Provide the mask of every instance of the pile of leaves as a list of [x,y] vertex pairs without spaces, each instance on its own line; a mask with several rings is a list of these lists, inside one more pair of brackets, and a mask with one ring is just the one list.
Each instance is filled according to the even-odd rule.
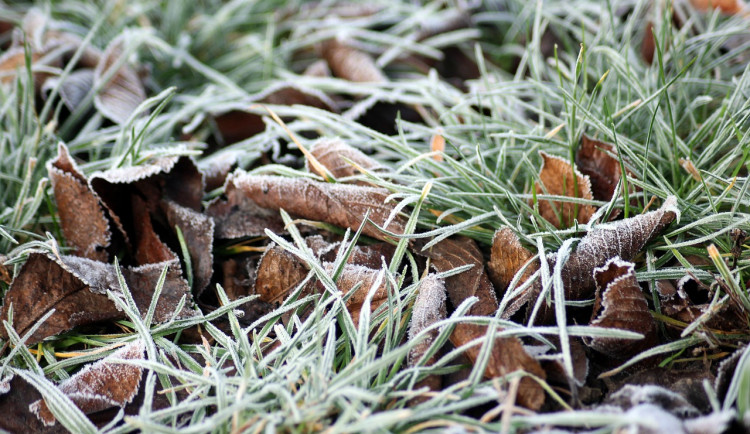
[[[635,128],[644,118],[618,120],[619,132],[614,119],[649,102],[639,99],[613,115],[604,99],[606,124],[595,119],[590,102],[605,92],[607,72],[594,84],[587,83],[583,48],[567,70],[543,45],[544,40],[560,49],[576,39],[562,26],[540,27],[541,3],[534,10],[532,37],[505,32],[506,44],[525,44],[538,58],[486,54],[463,41],[499,36],[487,15],[530,11],[507,5],[432,6],[435,15],[390,49],[372,48],[367,39],[395,44],[402,11],[373,6],[316,4],[276,10],[271,16],[287,39],[315,27],[311,45],[290,44],[288,78],[273,81],[252,94],[239,87],[238,65],[219,55],[213,70],[179,47],[125,33],[109,38],[103,49],[91,44],[101,20],[87,35],[35,8],[1,23],[0,85],[19,96],[49,158],[29,166],[24,191],[38,177],[36,198],[19,197],[0,222],[4,240],[0,273],[2,280],[0,406],[15,416],[0,420],[0,428],[13,432],[172,430],[191,425],[193,429],[373,430],[417,430],[455,426],[480,429],[542,431],[557,428],[629,427],[645,432],[720,432],[747,427],[750,317],[747,235],[748,225],[746,119],[737,119],[725,145],[708,149],[723,161],[714,175],[702,168],[692,132],[682,135],[670,111],[671,131],[653,133],[674,146],[649,149],[650,138]],[[690,67],[663,45],[666,28],[683,35],[695,32],[701,19],[743,20],[739,2],[692,2],[664,9],[626,1],[608,17],[627,20],[646,12],[652,20],[631,50],[639,53],[638,64],[659,71],[654,101]],[[517,97],[505,121],[497,104],[473,97],[496,94],[502,85],[486,70],[492,61],[518,81],[543,81],[539,60],[556,65],[565,104]],[[183,92],[160,84],[160,78],[187,86],[190,74],[156,72],[167,55],[226,87],[229,95],[218,97],[210,86],[186,93],[179,109],[169,111],[170,98]],[[520,117],[531,126],[525,134],[507,133],[504,123]],[[707,218],[695,204],[697,192],[707,195],[713,214]],[[155,52],[134,61],[135,39]],[[161,147],[150,135],[184,141],[180,146]],[[31,218],[44,200],[50,212],[43,220]],[[508,140],[496,149],[468,142]],[[28,149],[6,137],[1,149]],[[574,76],[572,97],[561,76]],[[671,179],[655,166],[672,167]],[[660,106],[649,115],[654,126]]]

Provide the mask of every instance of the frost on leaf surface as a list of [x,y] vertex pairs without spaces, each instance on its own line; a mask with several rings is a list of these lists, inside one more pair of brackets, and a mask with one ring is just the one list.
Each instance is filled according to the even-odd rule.
[[[117,406],[122,407],[131,402],[138,392],[144,368],[135,364],[114,363],[113,359],[139,360],[144,358],[145,347],[142,341],[138,340],[119,349],[110,355],[92,364],[87,365],[80,371],[60,384],[59,389],[66,395],[86,414],[94,413],[109,408]],[[29,408],[45,425],[54,425],[55,417],[47,406],[46,401],[42,399],[31,404]]]

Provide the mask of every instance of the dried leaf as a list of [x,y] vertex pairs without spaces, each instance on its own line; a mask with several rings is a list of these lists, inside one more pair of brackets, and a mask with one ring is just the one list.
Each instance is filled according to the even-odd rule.
[[286,298],[290,291],[298,285],[307,275],[309,271],[303,262],[296,257],[279,246],[270,245],[260,260],[256,272],[255,289],[255,293],[259,295],[261,301],[269,303],[280,303]]
[[123,55],[124,37],[122,36],[115,39],[109,44],[94,71],[94,84],[97,89],[102,89],[94,96],[94,103],[97,109],[107,118],[118,124],[125,124],[138,107],[146,98],[145,90],[136,72],[126,62],[116,70],[112,69],[120,62]]
[[[372,296],[373,304],[372,311],[376,308],[374,304],[377,301],[386,300],[388,296],[387,286],[384,278],[378,283],[378,275],[381,271],[359,265],[346,263],[336,282],[337,287],[343,294],[347,294],[358,286],[358,288],[354,294],[350,296],[346,303],[347,306],[361,306],[364,302],[369,292],[375,288]],[[327,273],[332,275],[335,270],[333,263],[327,262],[322,264]]]
[[191,259],[192,273],[194,277],[193,288],[195,295],[199,296],[210,283],[213,272],[213,253],[214,223],[212,218],[189,208],[179,205],[172,201],[162,201],[162,205],[170,227],[179,227],[183,235]]
[[237,177],[229,174],[224,187],[224,198],[218,198],[212,201],[207,208],[206,214],[215,221],[215,234],[217,239],[231,239],[265,235],[265,228],[275,233],[281,233],[285,231],[283,223],[277,211],[260,207],[253,200],[243,193],[242,189],[236,183]]
[[[315,143],[311,149],[311,153],[321,164],[327,168],[334,177],[341,178],[353,176],[359,173],[356,166],[372,171],[384,170],[384,166],[379,163],[359,150],[350,146],[339,139],[324,139]],[[307,167],[310,172],[314,172],[312,165],[307,160]],[[323,176],[326,174],[318,173],[319,175]]]
[[[584,386],[589,372],[589,360],[586,354],[586,350],[585,346],[580,339],[571,339],[569,342],[569,347],[572,358],[573,366],[573,380],[578,387]],[[565,368],[560,354],[558,354],[556,359],[542,361],[542,365],[547,375],[547,381],[553,383],[565,386],[569,386],[569,378]],[[555,344],[559,346],[557,340],[551,339]]]
[[165,244],[156,233],[152,225],[150,212],[146,203],[139,195],[131,195],[131,203],[133,226],[132,238],[134,243],[135,253],[134,251],[135,263],[139,265],[169,261],[177,259],[177,255]]
[[386,82],[387,78],[377,66],[370,55],[336,40],[337,39],[330,39],[322,44],[321,49],[323,57],[327,62],[334,75],[343,79],[354,82],[366,82],[379,83]]
[[[107,290],[113,291],[115,297],[123,297],[113,265],[74,256],[52,257],[42,253],[31,253],[6,294],[0,315],[0,319],[7,320],[12,305],[15,331],[22,335],[52,308],[56,310],[25,343],[32,344],[75,327],[96,322],[127,318],[107,295]],[[192,300],[187,283],[182,279],[178,261],[170,263],[152,264],[136,268],[122,268],[122,274],[142,315],[147,312],[158,279],[165,265],[170,265],[166,281],[157,305],[154,320],[160,323],[170,319],[177,304],[183,296],[187,297],[187,307]],[[176,317],[183,318],[195,315],[197,312],[185,307]],[[8,338],[6,330],[1,329],[0,337]]]
[[[589,178],[571,167],[568,161],[560,157],[551,155],[541,151],[539,153],[543,159],[543,163],[539,173],[539,181],[535,185],[537,193],[559,196],[576,197],[591,200],[593,197]],[[540,215],[559,229],[572,226],[575,219],[580,224],[586,224],[597,210],[593,206],[552,200],[540,199],[538,203]]]
[[[689,369],[681,369],[656,367],[635,373],[622,379],[618,384],[623,385],[654,385],[662,387],[682,397],[702,413],[709,412],[711,409],[710,401],[703,386],[704,380],[713,383],[714,377],[709,370],[707,365]],[[615,389],[620,387],[612,387]]]
[[59,86],[59,95],[68,110],[72,112],[83,102],[86,96],[94,84],[94,70],[86,68],[78,70],[72,72],[63,80],[57,77],[50,77],[45,80],[41,88],[43,97],[47,99],[54,88]]
[[[488,273],[494,285],[502,292],[506,290],[514,277],[523,266],[534,256],[533,253],[521,245],[520,241],[514,231],[507,227],[503,227],[495,232],[492,243],[490,260],[488,264]],[[527,266],[526,270],[521,278],[520,282],[526,281],[538,268],[538,263]]]
[[44,425],[29,409],[30,404],[37,401],[42,398],[41,393],[31,384],[27,382],[19,375],[12,375],[9,377],[3,378],[0,382],[0,407],[6,416],[0,418],[0,429],[12,433],[23,433],[27,432],[40,433],[46,432],[50,429]]
[[622,177],[621,168],[619,160],[610,154],[617,155],[615,147],[611,144],[594,140],[584,135],[582,138],[582,143],[576,154],[575,163],[580,172],[589,177],[592,188],[593,198],[597,200],[608,201],[614,196],[617,185]]
[[[575,251],[570,255],[561,272],[567,300],[583,300],[594,296],[596,285],[593,273],[594,269],[603,265],[610,259],[618,256],[624,261],[631,261],[642,248],[679,216],[679,211],[676,207],[676,197],[670,196],[658,210],[626,219],[597,225],[587,235],[582,238]],[[541,281],[537,281],[530,289],[522,294],[513,302],[522,304],[541,293]],[[543,305],[540,318],[545,322],[551,320],[553,311],[549,306]],[[557,258],[556,252],[546,256],[551,270],[554,266]]]
[[595,338],[585,341],[590,347],[611,357],[622,359],[633,355],[656,345],[658,341],[656,324],[649,311],[647,302],[636,279],[633,263],[623,261],[618,257],[611,259],[602,267],[594,269],[594,276],[597,288],[597,296],[590,325],[608,328],[614,328],[632,331],[644,335],[643,340],[631,340],[612,338]]
[[[408,332],[408,341],[413,341],[416,337],[420,333],[446,317],[446,293],[445,282],[431,274],[420,281],[419,292],[415,300]],[[408,363],[409,367],[415,367],[419,361],[426,353],[439,334],[439,330],[434,329],[427,332],[427,336],[411,349],[408,356]],[[429,375],[415,385],[415,389],[425,386],[434,391],[440,390],[441,378],[436,375]],[[435,354],[424,363],[427,367],[437,362],[438,354]]]
[[691,0],[692,5],[698,10],[707,11],[714,9],[718,9],[725,14],[737,14],[747,11],[747,7],[742,0]]
[[[466,314],[474,316],[494,316],[498,306],[496,295],[483,266],[483,257],[475,241],[464,236],[453,239],[449,238],[438,243],[426,254],[438,272],[445,272],[469,264],[474,265],[470,270],[445,278],[447,292],[452,304],[456,307],[471,296],[479,299]],[[517,370],[522,370],[544,379],[545,374],[538,362],[525,351],[519,338],[496,338],[485,372],[485,377],[492,378],[502,376]],[[544,401],[544,393],[540,385],[530,378],[522,378],[519,388],[518,402],[529,409],[539,409]],[[487,327],[474,324],[461,323],[456,326],[450,337],[451,342],[457,347],[482,337],[487,333]],[[482,346],[473,346],[464,353],[473,362],[477,360]]]
[[[284,209],[290,213],[306,219],[322,221],[345,228],[357,230],[363,221],[366,212],[370,210],[369,219],[377,225],[393,233],[404,233],[405,221],[398,216],[388,220],[394,206],[384,203],[389,193],[385,190],[371,187],[324,183],[302,178],[288,178],[277,176],[258,176],[240,172],[231,176],[227,183],[234,183],[237,189],[261,207],[275,210]],[[364,234],[380,240],[385,240],[389,237],[368,223],[363,229]]]
[[[24,75],[26,68],[26,54],[24,46],[10,48],[0,58],[0,84],[5,84],[12,83],[16,78],[18,72]],[[43,53],[32,51],[30,54],[35,88],[40,90],[45,80],[51,75],[46,72],[39,71],[40,68],[59,67],[59,62],[52,60],[41,63],[40,61],[44,58]]]
[[[112,363],[113,359],[137,360],[144,359],[145,347],[141,341],[136,341],[119,349],[110,355],[92,364],[87,365],[80,371],[60,384],[59,389],[66,395],[86,414],[98,412],[113,407],[123,407],[132,401],[138,392],[143,372],[143,367],[137,365]],[[46,426],[54,425],[56,420],[43,398],[32,403],[29,408]]]
[[651,65],[653,61],[656,52],[655,41],[653,32],[654,30],[654,26],[652,22],[648,22],[645,27],[643,38],[641,46],[641,57],[647,64]]
[[199,171],[203,174],[205,181],[205,191],[211,191],[224,185],[228,175],[237,166],[240,156],[240,152],[236,151],[225,150],[215,153],[200,160],[199,165]]
[[102,206],[97,195],[90,189],[86,180],[71,157],[66,146],[60,142],[58,146],[58,156],[53,160],[47,163],[47,169],[51,180],[57,205],[61,228],[67,242],[73,249],[74,254],[91,259],[102,261],[109,261],[109,255],[107,249],[110,245],[111,238],[110,225]]

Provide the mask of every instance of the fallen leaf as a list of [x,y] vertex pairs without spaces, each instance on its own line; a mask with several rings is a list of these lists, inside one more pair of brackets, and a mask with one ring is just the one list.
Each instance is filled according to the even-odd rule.
[[215,221],[215,236],[219,239],[232,239],[256,236],[265,236],[265,228],[277,234],[285,231],[283,223],[277,210],[272,210],[258,206],[252,199],[246,195],[236,182],[239,177],[229,175],[224,186],[224,197],[220,197],[213,200],[206,209],[206,214]]
[[[312,147],[310,151],[313,156],[336,178],[342,178],[354,176],[359,173],[357,166],[370,171],[377,171],[385,169],[382,165],[359,150],[350,146],[339,139],[324,139],[316,142]],[[312,165],[307,161],[308,171],[315,172]],[[317,175],[326,176],[322,172]]]
[[[581,198],[591,200],[593,197],[589,178],[571,167],[570,163],[563,158],[540,151],[543,163],[539,173],[539,181],[535,185],[536,191],[540,194]],[[579,224],[586,224],[597,210],[593,206],[545,199],[538,200],[539,214],[557,228],[571,227],[576,219]]]
[[[371,187],[352,185],[323,183],[304,178],[289,178],[278,176],[252,175],[240,172],[231,175],[227,182],[233,183],[240,192],[262,207],[275,210],[284,209],[291,214],[307,219],[321,221],[356,231],[362,223],[365,215],[369,209],[369,219],[374,223],[392,233],[400,234],[404,232],[405,221],[398,216],[390,218],[394,206],[384,203],[389,193],[385,190]],[[388,236],[368,223],[363,229],[364,234],[380,240],[387,240]]]
[[710,400],[703,386],[703,382],[708,381],[711,385],[714,381],[714,377],[711,373],[708,366],[698,366],[694,368],[684,369],[676,369],[673,367],[654,367],[628,376],[617,382],[620,386],[611,388],[615,391],[625,385],[655,385],[666,389],[680,396],[696,408],[699,412],[704,414],[711,411],[711,405]]
[[709,11],[713,9],[717,9],[726,14],[738,14],[747,10],[746,4],[741,0],[691,0],[691,4],[698,10],[705,11]]
[[[582,238],[574,252],[570,254],[568,261],[562,266],[561,275],[565,290],[566,300],[584,300],[593,296],[596,288],[596,283],[593,275],[594,269],[603,265],[610,259],[618,256],[624,261],[630,261],[652,240],[671,223],[679,217],[679,211],[676,207],[676,197],[670,196],[658,210],[653,211],[626,219],[597,225],[587,235]],[[541,292],[541,280],[539,280],[526,291],[518,296],[512,303],[524,304],[530,299],[535,299]],[[544,303],[540,312],[542,321],[546,322],[551,321],[554,309]],[[549,268],[553,270],[557,257],[557,253],[550,253],[547,257]],[[504,312],[503,317],[507,317]]]
[[[423,252],[432,262],[433,267],[439,272],[445,272],[469,264],[474,265],[471,269],[446,278],[445,283],[449,299],[454,307],[471,297],[478,297],[477,301],[466,314],[472,316],[494,316],[498,308],[498,303],[494,290],[484,269],[482,254],[474,240],[466,237],[447,238],[436,244],[428,252]],[[488,378],[500,377],[521,369],[540,378],[545,378],[545,373],[538,362],[529,355],[518,338],[496,338],[484,375]],[[517,399],[520,404],[528,408],[538,410],[544,402],[545,396],[542,388],[537,382],[525,376],[521,381]],[[464,323],[458,323],[450,337],[451,341],[457,348],[487,334],[487,326]],[[482,346],[474,346],[466,350],[466,356],[474,363],[479,356]]]
[[117,37],[109,44],[94,71],[94,87],[101,90],[94,96],[94,104],[100,113],[117,124],[125,124],[138,107],[146,98],[146,93],[142,83],[136,72],[125,62],[115,70],[114,68],[122,61],[124,41],[124,36]]
[[430,148],[431,152],[434,152],[438,154],[433,155],[433,159],[437,161],[443,161],[443,156],[442,154],[445,150],[445,140],[442,134],[442,131],[441,131],[434,134],[431,139],[430,144]]
[[31,384],[24,380],[21,376],[12,374],[0,380],[0,407],[6,415],[0,418],[0,429],[12,433],[21,433],[28,432],[41,433],[49,430],[29,409],[30,404],[37,401],[42,398],[41,393]]
[[645,27],[643,38],[641,45],[641,57],[648,65],[652,64],[656,51],[655,42],[653,31],[654,31],[654,26],[652,22],[648,22]]
[[602,201],[610,201],[615,194],[615,190],[622,177],[621,167],[618,159],[612,155],[617,155],[615,147],[611,144],[594,140],[584,135],[582,141],[575,158],[576,166],[580,172],[589,177],[591,183],[593,198]]
[[643,340],[630,340],[614,338],[594,338],[585,340],[588,346],[611,357],[620,359],[627,358],[656,345],[658,341],[656,324],[649,311],[649,307],[636,278],[633,263],[622,261],[618,256],[609,260],[604,266],[594,269],[594,277],[596,281],[597,291],[591,326],[628,330],[644,335]]
[[[0,319],[7,322],[12,305],[15,329],[21,336],[52,308],[56,310],[25,343],[31,344],[81,325],[126,318],[124,314],[107,295],[107,290],[112,291],[115,297],[123,297],[113,265],[74,256],[52,257],[42,253],[32,252],[22,267],[5,296],[4,303],[0,312]],[[170,319],[177,304],[184,295],[188,300],[182,311],[175,314],[178,319],[198,314],[190,307],[192,299],[186,282],[182,279],[178,261],[170,263],[152,264],[135,268],[122,268],[122,274],[142,315],[147,312],[158,279],[165,265],[169,265],[166,282],[156,307],[154,322],[165,322]],[[7,331],[3,328],[0,332],[0,337],[8,339]]]
[[87,68],[71,72],[66,78],[62,80],[58,77],[53,76],[46,79],[41,88],[42,94],[46,100],[54,89],[59,86],[59,95],[68,110],[72,112],[84,101],[87,94],[94,87],[94,70]]
[[47,170],[51,180],[57,206],[61,229],[68,245],[73,248],[73,254],[91,259],[108,262],[109,258],[108,249],[111,243],[110,223],[97,195],[89,187],[87,181],[71,157],[66,146],[61,142],[58,146],[58,156],[47,163]]
[[[573,380],[578,387],[583,387],[589,374],[589,360],[586,354],[586,348],[579,338],[572,338],[569,342],[569,347],[573,364]],[[569,378],[559,353],[555,359],[547,359],[540,361],[547,375],[547,381],[553,383],[567,387],[569,386]],[[559,347],[559,342],[555,339],[550,339],[555,345]]]
[[[141,366],[129,364],[111,363],[112,359],[139,360],[144,359],[145,347],[141,341],[135,341],[119,349],[110,355],[92,364],[87,365],[80,371],[60,384],[59,389],[73,401],[80,410],[85,414],[95,413],[113,407],[123,407],[132,401],[138,392],[143,370]],[[47,427],[55,424],[56,419],[43,398],[32,403],[29,408]]]
[[368,54],[334,39],[330,39],[321,45],[322,56],[327,62],[334,75],[343,79],[354,82],[364,82],[379,83],[386,82],[387,78],[380,69],[376,65],[372,57]]
[[182,206],[172,201],[162,201],[162,207],[170,227],[179,227],[183,235],[190,257],[193,279],[193,291],[197,298],[209,284],[213,273],[213,259],[214,223],[212,218],[190,208]]
[[[260,300],[267,303],[276,303],[280,304],[288,296],[289,292],[299,284],[307,275],[309,271],[304,263],[295,256],[281,247],[271,244],[260,259],[256,272],[255,287],[255,293],[260,296]],[[304,292],[309,293],[309,289],[305,288]]]
[[[512,280],[518,272],[534,255],[533,253],[521,245],[520,241],[514,231],[507,227],[503,227],[495,232],[492,243],[490,260],[487,267],[490,278],[495,286],[500,292],[504,292],[508,287]],[[525,282],[538,268],[538,263],[529,264],[519,282]]]
[[[420,281],[418,294],[413,306],[411,320],[408,331],[409,342],[415,340],[418,334],[432,326],[439,321],[446,318],[446,293],[445,282],[434,274],[430,274]],[[408,367],[415,367],[420,360],[427,352],[439,333],[438,329],[429,330],[425,337],[410,350],[408,357]],[[414,385],[415,389],[426,387],[433,391],[441,390],[441,376],[429,375]],[[439,354],[437,353],[424,362],[424,366],[430,366],[437,361]]]
[[156,233],[153,227],[148,207],[145,201],[138,195],[131,195],[131,202],[133,229],[131,235],[134,245],[134,249],[135,263],[139,265],[168,261],[177,259],[177,255],[165,244]]

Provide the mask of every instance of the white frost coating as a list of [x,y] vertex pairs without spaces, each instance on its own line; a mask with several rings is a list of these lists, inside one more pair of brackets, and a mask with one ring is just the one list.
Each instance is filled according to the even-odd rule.
[[[419,291],[413,308],[411,321],[408,332],[409,340],[414,339],[416,335],[433,324],[443,319],[445,315],[446,290],[444,280],[439,278],[435,274],[431,274],[421,280]],[[427,340],[429,343],[432,339],[429,336]]]
[[[111,359],[120,359],[133,360],[144,359],[145,351],[145,345],[140,339],[124,346],[108,356],[94,363],[87,365],[76,374],[62,382],[58,387],[66,395],[82,410],[86,413],[91,413],[118,406],[122,407],[131,402],[137,393],[139,389],[143,368],[139,366],[111,363]],[[29,405],[29,409],[46,427],[55,425],[55,420],[43,399],[34,402]],[[111,395],[110,388],[121,392],[123,384],[127,387],[133,385],[131,390],[125,390],[125,394],[119,397]]]
[[0,379],[0,395],[8,393],[10,390],[10,383],[14,376],[12,373]]
[[227,150],[216,153],[200,161],[197,165],[200,171],[203,172],[205,177],[213,177],[228,172],[231,168],[238,160],[241,154],[241,151],[231,150]]
[[[413,341],[421,332],[437,322],[445,318],[446,314],[446,309],[445,305],[446,297],[446,291],[444,279],[437,278],[435,274],[430,274],[421,281],[418,295],[413,308],[411,320],[408,331],[408,337],[409,341]],[[408,362],[409,366],[416,366],[429,349],[439,332],[438,330],[434,329],[427,333],[423,340],[419,341],[410,351],[408,355]],[[433,362],[427,361],[428,365]]]
[[122,292],[116,275],[114,265],[104,263],[81,257],[71,256],[61,256],[62,262],[53,256],[48,255],[48,258],[58,264],[67,271],[87,285],[92,293],[105,294],[107,290]]
[[130,183],[141,180],[160,173],[169,173],[178,161],[180,157],[174,156],[169,157],[161,157],[148,164],[137,166],[111,169],[106,171],[99,171],[92,174],[89,181],[89,186],[93,183],[95,179],[101,179],[113,184]]
[[[60,390],[67,395],[80,394],[84,396],[99,396],[106,392],[107,386],[113,382],[123,381],[122,377],[126,376],[125,380],[130,380],[130,376],[138,377],[137,384],[142,374],[142,367],[133,365],[118,364],[110,363],[111,359],[139,360],[144,358],[145,346],[140,339],[124,346],[108,356],[92,364],[87,365],[77,373],[63,382],[59,386]],[[132,401],[138,390],[136,386],[118,405],[123,405]]]

